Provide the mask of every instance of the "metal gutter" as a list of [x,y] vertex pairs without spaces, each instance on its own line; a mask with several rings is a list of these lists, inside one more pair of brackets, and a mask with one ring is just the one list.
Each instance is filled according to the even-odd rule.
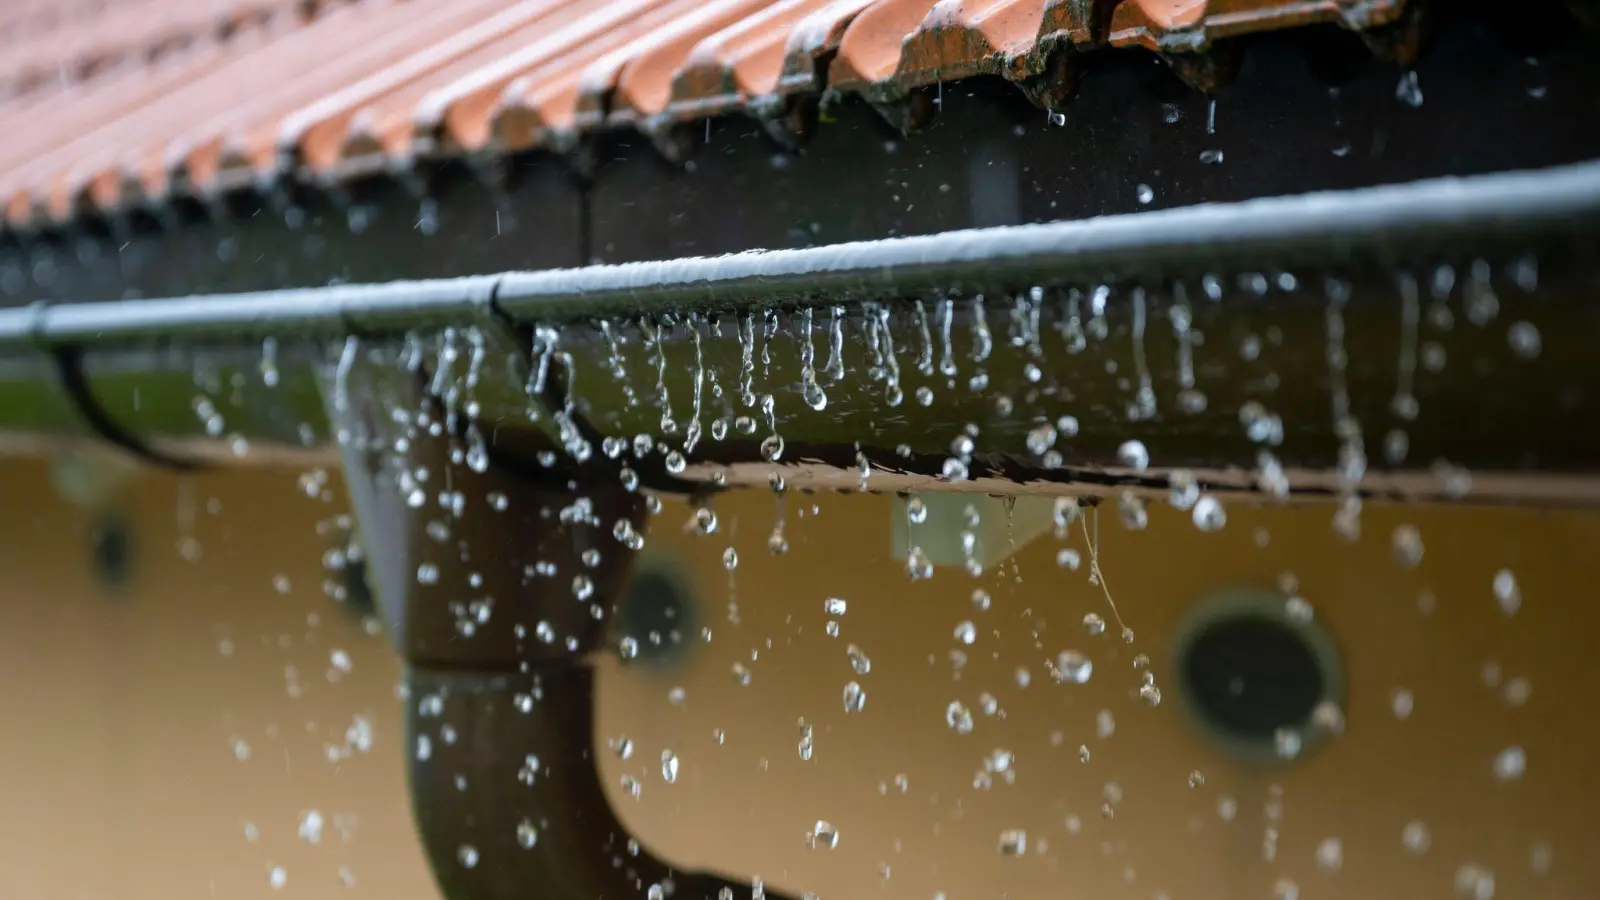
[[104,303],[65,304],[0,311],[0,352],[28,347],[91,346],[152,339],[249,341],[284,334],[339,336],[461,324],[492,306],[517,321],[546,323],[690,309],[711,312],[812,301],[830,303],[912,296],[931,289],[1019,289],[1031,283],[1068,278],[1162,277],[1236,265],[1330,264],[1357,258],[1396,261],[1463,243],[1525,243],[1552,237],[1600,234],[1600,161],[1543,170],[1423,181],[1401,185],[1217,204],[1070,222],[969,230],[814,248],[451,279]]

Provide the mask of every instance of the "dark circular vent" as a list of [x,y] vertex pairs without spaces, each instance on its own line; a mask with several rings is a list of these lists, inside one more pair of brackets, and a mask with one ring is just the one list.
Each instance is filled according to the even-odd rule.
[[632,641],[624,655],[629,664],[669,664],[682,657],[694,635],[694,612],[692,598],[681,580],[659,567],[644,565],[638,569],[622,599],[618,624],[618,641]]
[[1284,596],[1264,593],[1237,592],[1208,600],[1191,615],[1179,645],[1175,669],[1185,704],[1203,731],[1242,756],[1259,759],[1277,758],[1276,743],[1280,731],[1295,730],[1308,745],[1318,737],[1314,713],[1323,702],[1342,703],[1343,677],[1331,639],[1312,622],[1289,617]]

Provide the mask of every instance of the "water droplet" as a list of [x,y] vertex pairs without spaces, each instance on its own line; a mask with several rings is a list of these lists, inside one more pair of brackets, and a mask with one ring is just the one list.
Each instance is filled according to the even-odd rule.
[[1495,575],[1493,581],[1493,591],[1501,611],[1507,616],[1515,615],[1520,608],[1522,597],[1514,574],[1508,569],[1501,569]]
[[686,460],[681,452],[674,450],[668,453],[665,459],[665,467],[668,473],[673,474],[681,474],[686,468]]
[[863,675],[871,673],[871,662],[867,655],[856,644],[849,644],[846,651],[852,668],[855,673]]
[[970,645],[975,642],[976,634],[976,629],[974,624],[969,621],[963,621],[956,626],[954,630],[954,638],[960,643],[966,645]]
[[437,566],[431,563],[422,563],[417,567],[416,579],[419,584],[428,585],[432,585],[437,583],[439,579],[439,570]]
[[1142,498],[1130,491],[1125,491],[1118,497],[1118,512],[1119,520],[1124,527],[1129,530],[1143,530],[1148,524],[1148,514],[1145,502]]
[[782,437],[776,434],[771,434],[762,440],[759,449],[762,458],[770,463],[781,459],[784,449],[784,441]]
[[1028,431],[1025,441],[1027,449],[1035,456],[1042,456],[1052,448],[1057,438],[1057,431],[1052,425],[1045,423],[1036,426]]
[[1311,604],[1302,597],[1296,595],[1288,598],[1285,602],[1285,614],[1292,621],[1300,623],[1310,623],[1314,617],[1314,610]]
[[1213,148],[1202,150],[1199,154],[1199,161],[1205,165],[1220,165],[1224,160],[1224,154],[1222,150]]
[[475,867],[479,859],[479,854],[476,848],[469,844],[463,844],[458,848],[457,857],[458,861],[462,867],[470,869]]
[[1026,831],[1019,829],[1008,829],[1000,832],[998,845],[999,853],[1003,856],[1014,857],[1023,855],[1027,852],[1028,840]]
[[926,521],[927,513],[927,508],[925,503],[921,498],[913,497],[907,501],[906,509],[907,519],[911,524],[921,524]]
[[1542,339],[1538,328],[1530,322],[1519,321],[1512,324],[1508,330],[1508,342],[1514,354],[1521,359],[1530,360],[1538,357],[1542,350]]
[[825,600],[824,608],[827,615],[834,616],[842,616],[846,614],[848,606],[847,601],[841,598],[829,598]]
[[1274,733],[1274,748],[1277,756],[1282,759],[1289,760],[1295,759],[1300,754],[1303,744],[1302,737],[1298,730],[1287,728],[1279,728]]
[[1424,822],[1415,819],[1410,821],[1403,827],[1401,837],[1403,846],[1408,852],[1418,855],[1424,854],[1430,849],[1432,839],[1430,830]]
[[1410,718],[1414,707],[1414,699],[1411,691],[1401,688],[1391,691],[1390,700],[1391,709],[1396,718],[1403,721]]
[[814,848],[833,849],[837,847],[839,840],[839,833],[836,827],[824,820],[817,820],[812,830],[808,836],[808,844]]
[[670,784],[676,782],[679,772],[679,760],[670,749],[661,751],[661,773],[663,780]]
[[287,879],[286,869],[282,866],[273,866],[269,871],[268,877],[269,885],[274,889],[281,889],[286,885]]
[[1188,780],[1188,786],[1192,789],[1196,789],[1204,786],[1205,782],[1205,776],[1198,770],[1194,770],[1189,773]]
[[1424,98],[1417,74],[1414,70],[1409,70],[1402,74],[1396,88],[1396,98],[1410,107],[1419,108],[1424,104]]
[[973,718],[969,709],[959,701],[951,701],[946,710],[946,721],[948,726],[959,734],[969,734],[973,728]]
[[860,712],[864,706],[866,694],[863,688],[856,681],[849,681],[843,689],[843,703],[846,714]]
[[1273,884],[1273,900],[1299,900],[1299,889],[1297,884],[1294,880],[1287,878],[1280,878]]
[[1149,185],[1141,183],[1136,187],[1136,194],[1138,201],[1141,205],[1146,205],[1152,202],[1154,198],[1154,191]]
[[619,642],[619,652],[621,657],[625,660],[630,660],[638,657],[639,647],[637,639],[631,636],[623,636]]
[[1081,558],[1079,551],[1073,548],[1064,548],[1058,551],[1056,558],[1058,566],[1072,571],[1076,571],[1080,568]]
[[991,597],[988,592],[980,588],[975,588],[972,593],[971,598],[972,604],[977,611],[987,611],[991,605]]
[[741,663],[736,662],[731,665],[731,674],[736,684],[743,686],[749,684],[751,680],[751,674],[748,668]]
[[1162,693],[1158,686],[1151,683],[1144,683],[1139,690],[1139,695],[1141,699],[1145,701],[1147,705],[1154,707],[1159,705],[1162,699]]
[[701,535],[708,535],[716,532],[718,528],[718,518],[715,512],[709,507],[702,506],[695,510],[692,521],[692,527],[695,532]]
[[1491,870],[1476,863],[1468,862],[1459,867],[1455,873],[1454,884],[1457,894],[1469,900],[1493,900],[1496,888],[1495,877]]
[[516,839],[519,846],[526,850],[531,849],[538,843],[538,830],[529,819],[523,818],[516,827]]
[[1146,447],[1140,440],[1128,440],[1121,444],[1117,451],[1117,458],[1120,464],[1136,471],[1142,471],[1148,468],[1150,458]]
[[1331,871],[1337,871],[1342,868],[1343,860],[1342,843],[1338,837],[1330,837],[1324,839],[1318,846],[1315,853],[1315,858],[1318,866],[1323,869]]
[[1114,716],[1110,710],[1104,709],[1097,713],[1096,720],[1096,729],[1097,737],[1102,740],[1110,738],[1115,734],[1116,724]]
[[1058,683],[1070,682],[1076,684],[1083,684],[1089,681],[1093,671],[1093,663],[1086,655],[1074,650],[1062,650],[1056,658],[1056,667],[1053,676]]
[[1526,762],[1525,751],[1519,746],[1511,746],[1501,751],[1495,758],[1493,768],[1495,777],[1501,781],[1513,781],[1521,778],[1525,772]]
[[1101,635],[1106,629],[1106,623],[1104,619],[1097,614],[1091,612],[1086,614],[1083,618],[1083,625],[1086,632],[1091,635]]
[[1406,568],[1416,568],[1420,563],[1424,554],[1424,547],[1418,528],[1409,524],[1401,524],[1395,528],[1392,537],[1392,544],[1395,557],[1398,563]]
[[1226,512],[1221,502],[1216,498],[1210,495],[1203,495],[1195,503],[1192,513],[1192,518],[1195,525],[1200,531],[1211,532],[1219,530],[1226,525]]
[[739,561],[738,554],[735,548],[730,547],[725,549],[722,559],[724,567],[730,571],[735,570],[738,566]]

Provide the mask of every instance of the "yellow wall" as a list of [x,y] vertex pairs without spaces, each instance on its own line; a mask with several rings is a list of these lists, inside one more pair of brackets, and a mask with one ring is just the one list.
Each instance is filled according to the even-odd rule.
[[[627,735],[636,748],[628,761],[601,750],[606,782],[622,819],[663,856],[829,897],[925,897],[1266,898],[1285,877],[1306,897],[1454,897],[1457,870],[1469,861],[1494,871],[1498,897],[1579,897],[1600,894],[1600,781],[1593,772],[1600,731],[1591,721],[1600,514],[1499,509],[1368,509],[1363,541],[1347,545],[1331,533],[1328,507],[1231,509],[1225,530],[1203,535],[1184,516],[1156,506],[1144,534],[1101,523],[1103,570],[1136,642],[1083,633],[1084,612],[1109,613],[1086,577],[1055,566],[1056,540],[1046,535],[981,582],[994,597],[986,614],[971,607],[972,578],[951,569],[914,584],[889,557],[890,498],[828,495],[788,498],[786,557],[765,552],[776,504],[764,491],[719,497],[716,535],[686,535],[687,507],[670,501],[652,529],[648,549],[687,570],[710,642],[692,628],[690,651],[677,669],[603,664],[598,742]],[[88,562],[92,515],[57,498],[46,464],[10,461],[0,468],[0,660],[8,687],[0,699],[0,898],[348,896],[338,870],[354,872],[357,896],[434,897],[411,827],[403,786],[396,662],[384,642],[322,594],[323,520],[343,510],[336,484],[331,503],[306,498],[293,471],[138,477],[113,500],[135,523],[133,582],[121,592],[102,587]],[[1349,680],[1346,734],[1275,772],[1230,762],[1188,725],[1169,664],[1176,624],[1202,594],[1228,584],[1274,585],[1289,571],[1342,651]],[[1051,684],[1044,662],[1070,646],[1090,653],[1096,672],[1085,686]],[[1417,525],[1428,550],[1415,571],[1396,564],[1388,535],[1402,521]],[[334,764],[324,755],[360,714],[373,723],[373,747]],[[972,787],[984,756],[999,747],[1015,753],[1015,783]],[[1509,619],[1497,607],[1490,582],[1502,566],[1515,571],[1525,602]],[[1525,777],[1503,784],[1491,772],[1495,753],[1515,743],[1528,755]],[[1149,654],[1164,701],[1152,708],[1138,698],[1134,654]],[[945,704],[960,699],[977,717],[972,734],[956,735],[944,723]],[[836,850],[807,850],[804,836],[818,818],[840,828]],[[962,669],[952,665],[953,629],[967,619],[979,628]],[[1411,818],[1430,827],[1431,850],[1408,855],[1400,834]],[[299,817],[310,808],[325,816],[321,845],[296,839]],[[1318,870],[1316,848],[1328,837],[1342,841],[1342,869]],[[1281,805],[1276,861],[1262,861],[1269,805]],[[1027,857],[1002,857],[999,832],[1027,829]],[[849,600],[837,639],[824,634],[828,596]],[[846,716],[840,694],[850,679],[867,688],[865,709]],[[1415,694],[1414,715],[1402,722],[1390,710],[1396,687]],[[855,675],[845,653],[854,642],[872,658],[871,674]],[[327,678],[332,651],[345,649],[354,666],[335,683]],[[1525,705],[1509,705],[1505,685],[1520,676],[1533,687]],[[799,759],[800,717],[814,728],[814,758]],[[675,785],[659,775],[663,748],[682,760]],[[1100,812],[1108,782],[1121,789],[1112,819]],[[1114,737],[1095,736],[1099,711],[1115,715]],[[343,841],[333,816],[356,816],[354,835]],[[623,773],[643,783],[637,801],[622,794]],[[288,873],[282,893],[268,886],[271,865]],[[982,693],[994,695],[1004,715],[981,713]],[[182,537],[199,541],[198,561],[178,552]],[[1489,662],[1502,672],[1498,690],[1483,683]],[[752,673],[743,687],[729,673],[736,660]],[[741,558],[731,576],[721,561],[731,545]],[[297,667],[300,696],[289,691],[285,667]],[[1536,874],[1534,856],[1548,847],[1548,873]],[[235,759],[235,736],[251,745],[249,760]],[[1231,797],[1238,814],[1224,822],[1217,807]],[[1431,615],[1418,610],[1422,591],[1437,598]],[[1028,667],[1032,684],[1018,688],[1016,667]]]

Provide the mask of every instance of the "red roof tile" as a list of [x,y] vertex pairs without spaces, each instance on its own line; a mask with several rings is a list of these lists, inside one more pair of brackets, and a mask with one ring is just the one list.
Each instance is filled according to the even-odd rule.
[[[783,111],[785,98],[826,89],[894,102],[915,88],[984,73],[1020,82],[1044,72],[1050,55],[1068,47],[1086,51],[1102,43],[1180,54],[1246,32],[1324,21],[1361,29],[1394,21],[1406,0],[879,0],[334,0],[310,5],[292,0],[15,0],[0,10],[0,208],[12,226],[69,218],[86,207],[108,212],[135,200],[159,201],[176,191],[207,193],[299,173],[323,180],[436,154],[508,152],[542,145],[564,147],[586,132],[625,126],[655,133],[674,123],[735,111],[764,115]],[[46,88],[38,72],[68,73]]]

